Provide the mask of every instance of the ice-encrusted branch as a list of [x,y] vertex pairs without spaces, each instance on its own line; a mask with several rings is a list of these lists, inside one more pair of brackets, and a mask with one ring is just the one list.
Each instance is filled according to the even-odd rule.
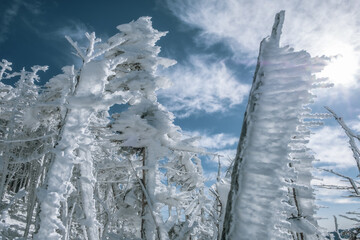
[[335,231],[340,239],[341,240],[342,240],[339,230],[338,226],[338,222],[336,217],[337,216],[333,215],[335,227]]
[[56,135],[54,134],[48,134],[50,135],[46,135],[32,138],[22,139],[5,140],[0,140],[0,142],[11,143],[17,143],[28,142],[32,141],[39,140],[47,138],[54,136]]
[[352,217],[349,217],[345,215],[338,215],[340,216],[347,219],[360,223],[360,219]]
[[2,61],[0,63],[0,80],[2,79],[4,74],[6,75],[8,74],[4,72],[8,71],[12,71],[11,64],[12,66],[12,63],[7,61],[8,60],[2,59]]
[[154,213],[154,209],[152,205],[152,201],[147,190],[144,185],[142,181],[137,174],[137,173],[130,159],[128,159],[129,163],[134,174],[141,187],[142,190],[146,198],[148,207],[149,207],[154,224],[155,224],[158,237],[159,240],[163,240],[161,238],[161,235],[160,228],[155,215]]
[[360,198],[360,193],[357,185],[353,178],[343,175],[332,170],[324,169],[322,169],[322,170],[333,174],[348,180],[352,187],[352,188],[355,192],[356,196],[359,196]]
[[356,139],[360,141],[360,135],[358,135],[354,134],[352,130],[346,125],[342,118],[337,115],[333,110],[326,106],[324,108],[328,110],[333,116],[335,119],[340,125],[344,130],[346,134],[349,138],[349,141],[350,147],[353,153],[353,156],[356,162],[359,173],[360,173],[360,151],[356,144],[354,139]]
[[119,39],[119,40],[111,45],[110,45],[102,50],[99,51],[94,53],[94,54],[88,57],[87,61],[90,61],[104,54],[109,51],[110,51],[115,48],[124,43],[126,41],[123,39]]
[[86,59],[86,56],[80,48],[79,49],[78,43],[73,41],[71,37],[67,36],[64,37],[67,39],[67,40],[73,47],[76,51],[78,56],[83,60],[84,63]]
[[221,155],[220,154],[208,152],[199,150],[199,149],[190,148],[186,148],[176,147],[168,146],[169,149],[175,151],[186,152],[198,154],[205,155],[220,157],[225,157]]
[[275,19],[274,26],[273,24],[271,36],[270,38],[274,40],[277,46],[279,46],[280,37],[282,32],[282,29],[285,17],[285,11],[283,10],[276,14]]
[[96,43],[101,42],[101,39],[97,38],[96,39],[95,32],[93,32],[90,34],[86,32],[85,35],[89,41],[89,46],[87,50],[86,56],[88,57],[92,56],[93,52],[94,52],[94,48]]
[[78,43],[72,40],[70,36],[65,36],[65,37],[75,50],[77,54],[82,60],[85,64],[96,58],[117,47],[125,42],[125,40],[123,39],[119,39],[115,42],[112,44],[101,50],[95,51],[95,44],[101,42],[101,39],[97,38],[96,37],[94,32],[90,34],[89,33],[85,33],[85,34],[89,41],[89,45],[85,54],[78,45]]

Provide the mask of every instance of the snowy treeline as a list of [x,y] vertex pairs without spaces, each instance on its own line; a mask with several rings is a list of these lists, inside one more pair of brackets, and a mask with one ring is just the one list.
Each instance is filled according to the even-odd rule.
[[[48,239],[208,239],[217,234],[219,212],[215,205],[217,200],[206,195],[201,160],[197,155],[201,150],[194,146],[194,139],[184,138],[179,127],[173,124],[174,116],[157,102],[156,91],[168,85],[168,80],[155,74],[157,68],[172,66],[175,61],[159,57],[160,48],[154,44],[166,33],[153,29],[150,18],[142,17],[136,21],[118,26],[119,33],[102,42],[93,34],[86,34],[89,44],[85,48],[67,37],[76,54],[83,61],[80,70],[70,66],[63,67],[63,73],[54,77],[43,86],[37,84],[39,71],[45,71],[47,67],[34,66],[30,71],[12,72],[11,64],[4,59],[0,66],[0,79],[19,79],[14,86],[1,84],[0,126],[1,172],[0,184],[1,204],[1,235],[3,239],[25,238]],[[115,104],[123,106],[123,111],[109,116],[109,108]]]
[[[306,51],[296,52],[288,47],[278,47],[285,13],[280,12],[276,17],[271,36],[261,42],[259,57],[232,172],[231,189],[227,198],[229,186],[228,179],[222,179],[219,171],[216,184],[210,188],[206,186],[199,154],[211,154],[195,146],[195,138],[186,138],[179,127],[173,124],[174,116],[157,101],[156,91],[167,86],[170,80],[156,74],[158,68],[167,68],[176,62],[158,56],[160,49],[155,43],[166,34],[153,29],[150,18],[144,17],[132,22],[118,26],[119,33],[102,42],[94,33],[86,34],[88,46],[80,46],[69,37],[67,39],[82,62],[82,66],[78,70],[73,66],[65,66],[62,73],[52,78],[43,87],[38,84],[40,71],[47,71],[47,66],[35,66],[29,71],[12,72],[11,63],[5,60],[0,63],[0,80],[14,79],[15,84],[7,85],[0,82],[0,161],[1,165],[0,182],[0,230],[2,239],[144,239],[148,240],[253,239],[322,239],[322,234],[314,217],[316,209],[313,190],[310,184],[313,157],[306,145],[308,141],[311,127],[321,125],[320,120],[330,114],[313,114],[308,106],[314,99],[311,89],[330,86],[324,79],[318,79],[313,76],[326,65],[326,58],[311,58]],[[109,109],[115,105],[120,105],[123,111],[109,115]]]

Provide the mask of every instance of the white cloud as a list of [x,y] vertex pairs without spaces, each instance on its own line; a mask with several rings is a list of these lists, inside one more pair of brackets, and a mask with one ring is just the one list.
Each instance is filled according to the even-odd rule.
[[355,161],[353,158],[351,150],[349,148],[348,139],[341,127],[337,126],[326,126],[314,132],[310,140],[309,146],[315,153],[316,158],[320,159],[319,164],[327,166],[331,169],[336,170],[341,170],[349,168],[356,167]]
[[238,142],[238,138],[232,136],[228,134],[219,133],[221,134],[216,134],[209,136],[208,135],[202,136],[200,140],[199,141],[199,145],[202,147],[209,149],[224,149],[224,148],[232,146]]
[[228,69],[223,61],[212,61],[209,56],[192,55],[185,64],[178,64],[164,72],[174,81],[170,88],[159,91],[159,95],[165,99],[164,104],[179,117],[187,117],[194,112],[203,111],[208,113],[219,112],[225,112],[230,107],[243,102],[245,96],[247,96],[250,88],[249,85],[239,82],[234,73]]
[[206,151],[215,150],[222,150],[236,145],[239,139],[239,138],[229,134],[220,133],[218,134],[214,134],[210,135],[206,133],[202,133],[197,131],[192,131],[194,132],[184,132],[185,135],[193,137],[198,137],[197,143],[198,147],[203,148],[208,150]]
[[360,134],[360,115],[358,115],[357,118],[356,118],[352,121],[349,122],[348,125],[350,129],[351,129],[354,134],[359,135],[360,135],[359,132]]
[[233,49],[236,58],[243,62],[255,61],[258,51],[260,41],[270,33],[275,13],[283,9],[286,10],[286,18],[284,26],[282,40],[283,44],[289,44],[297,49],[305,49],[313,55],[337,56],[327,71],[332,81],[344,87],[352,87],[360,85],[358,80],[360,53],[360,16],[358,12],[360,8],[360,1],[354,0],[345,1],[335,0],[324,1],[302,0],[289,1],[285,0],[272,1],[260,0],[249,1],[245,0],[237,0],[219,1],[215,0],[181,1],[168,1],[168,6],[180,19],[189,24],[200,29],[203,42],[211,44],[217,42],[224,42]]

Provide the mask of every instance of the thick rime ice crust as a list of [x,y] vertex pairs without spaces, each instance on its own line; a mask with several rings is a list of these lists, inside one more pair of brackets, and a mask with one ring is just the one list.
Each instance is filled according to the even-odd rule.
[[[86,229],[87,239],[99,239],[94,196],[94,188],[96,179],[94,175],[92,152],[94,137],[90,131],[89,124],[96,113],[107,110],[114,104],[130,104],[141,103],[132,107],[133,119],[126,118],[129,123],[139,123],[140,125],[132,128],[131,137],[127,138],[124,146],[138,147],[134,138],[147,134],[153,138],[154,134],[165,135],[164,131],[169,130],[156,125],[168,120],[174,132],[165,132],[169,135],[177,135],[178,128],[172,126],[172,115],[162,109],[160,105],[156,103],[156,97],[155,90],[163,86],[166,81],[154,74],[158,65],[170,66],[174,61],[156,57],[160,50],[154,43],[165,34],[152,28],[151,20],[147,17],[143,17],[138,20],[118,27],[121,32],[110,38],[108,42],[100,45],[100,40],[96,38],[94,34],[85,34],[89,40],[89,45],[85,54],[76,43],[67,37],[84,64],[76,74],[73,68],[64,68],[64,73],[54,78],[50,82],[49,87],[64,93],[59,102],[65,104],[64,118],[61,128],[60,139],[54,151],[56,157],[48,173],[48,180],[46,190],[39,194],[41,204],[40,221],[40,229],[34,238],[41,239],[60,239],[62,234],[67,232],[63,221],[59,218],[62,205],[66,201],[74,187],[71,179],[75,165],[79,165],[80,177],[78,182],[81,201],[84,212],[84,219],[82,224]],[[149,158],[155,158],[159,156],[158,149],[151,148],[148,152]],[[156,185],[156,179],[149,174],[149,192],[154,192],[152,185]],[[70,88],[67,92],[62,90],[62,85],[66,81],[71,84],[65,85]],[[149,144],[149,138],[137,144]],[[146,112],[150,115],[144,119],[140,119]],[[132,122],[136,117],[140,117],[137,122]],[[153,162],[153,165],[149,166],[155,168],[157,162]],[[154,126],[146,125],[152,121]],[[159,133],[154,130],[159,129]],[[152,219],[147,220],[151,223]]]
[[[114,70],[114,74],[105,88],[109,92],[120,90],[129,92],[131,96],[128,103],[130,105],[127,110],[112,116],[114,120],[111,124],[111,129],[116,133],[110,139],[120,142],[121,147],[136,149],[142,149],[142,164],[143,191],[146,196],[146,203],[142,205],[144,224],[141,229],[143,237],[147,239],[169,239],[168,232],[179,216],[170,216],[166,225],[163,224],[161,209],[164,204],[176,208],[179,204],[188,209],[187,216],[194,215],[194,221],[198,221],[196,214],[202,210],[194,209],[193,205],[187,206],[190,197],[195,191],[179,192],[174,187],[166,186],[162,182],[163,175],[159,169],[159,160],[167,161],[165,167],[176,171],[167,170],[166,175],[169,182],[175,182],[183,187],[190,185],[194,188],[204,186],[201,178],[202,172],[196,168],[201,168],[201,164],[195,165],[196,157],[186,152],[188,150],[197,150],[191,144],[183,142],[183,137],[179,128],[173,124],[174,116],[156,101],[156,90],[167,86],[167,80],[156,75],[156,68],[161,65],[165,67],[172,65],[176,62],[158,56],[160,49],[154,42],[166,34],[152,28],[150,18],[144,17],[125,25],[117,26],[121,33],[109,39],[110,45],[119,35],[125,39],[125,43],[107,53],[106,57],[110,59],[125,59],[118,64]],[[187,167],[182,169],[186,176],[179,176],[177,169],[183,165]],[[192,223],[184,228],[188,233],[196,225]],[[177,151],[182,148],[185,152]],[[200,204],[194,206],[199,207]]]
[[284,19],[284,12],[280,12],[276,17],[271,37],[262,40],[257,67],[246,113],[232,177],[232,186],[229,197],[223,235],[223,239],[292,239],[291,234],[297,233],[306,235],[308,240],[317,234],[317,223],[313,216],[315,209],[313,191],[310,185],[313,155],[309,154],[306,145],[310,132],[309,127],[318,125],[320,122],[305,121],[304,118],[308,118],[310,109],[306,107],[316,97],[309,91],[319,85],[318,81],[312,74],[321,70],[326,64],[326,60],[322,58],[313,58],[305,51],[295,52],[289,47],[279,47],[279,42],[282,24]]

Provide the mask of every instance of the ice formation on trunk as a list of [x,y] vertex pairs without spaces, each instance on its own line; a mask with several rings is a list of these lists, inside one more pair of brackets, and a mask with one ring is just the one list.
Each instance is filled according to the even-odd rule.
[[[206,194],[201,161],[197,154],[205,153],[193,145],[195,138],[185,139],[179,127],[174,124],[174,116],[157,101],[156,90],[166,87],[168,81],[155,73],[159,66],[166,68],[176,62],[158,56],[161,48],[155,44],[165,33],[153,29],[150,17],[142,17],[135,21],[117,27],[121,31],[102,44],[93,34],[86,34],[89,44],[86,51],[69,37],[66,37],[83,63],[80,69],[70,66],[63,67],[63,73],[52,78],[42,87],[33,83],[38,80],[37,71],[46,71],[46,67],[34,66],[31,72],[10,73],[12,64],[4,60],[0,62],[0,146],[0,215],[0,232],[4,238],[65,239],[161,239],[209,239],[214,233],[213,227],[216,220],[211,214],[212,203]],[[13,87],[2,83],[1,79],[7,79],[19,75],[21,80]],[[115,104],[127,107],[110,118],[108,109]]]
[[[68,234],[66,215],[67,211],[67,200],[69,196],[74,189],[71,179],[73,174],[74,166],[78,164],[80,171],[80,176],[78,180],[79,187],[78,192],[81,196],[81,200],[84,216],[82,224],[87,239],[92,240],[99,239],[98,226],[96,215],[94,193],[95,177],[93,173],[93,161],[91,151],[92,142],[94,137],[89,130],[89,125],[92,115],[99,111],[107,111],[113,103],[104,97],[105,85],[111,72],[111,62],[104,60],[95,59],[123,42],[120,38],[113,45],[103,49],[95,49],[95,44],[99,42],[94,33],[86,35],[89,41],[89,46],[85,54],[69,37],[68,39],[84,62],[79,72],[69,72],[69,68],[65,68],[68,72],[67,76],[70,83],[70,88],[67,95],[64,97],[66,110],[60,128],[59,139],[53,151],[55,156],[48,172],[46,185],[44,190],[39,195],[41,208],[40,215],[40,230],[35,234],[35,239],[59,239]],[[121,95],[116,100],[125,102],[127,98]],[[62,79],[64,75],[60,75],[58,79]],[[61,214],[63,219],[60,218]]]
[[330,84],[323,83],[323,79],[317,79],[313,74],[322,70],[326,63],[326,58],[313,58],[305,51],[296,52],[288,47],[278,47],[284,18],[284,11],[280,11],[276,16],[271,36],[261,42],[257,65],[245,115],[241,134],[232,174],[232,181],[228,199],[222,239],[244,240],[251,239],[307,239],[318,238],[317,223],[313,216],[315,209],[313,191],[310,185],[313,156],[308,151],[306,146],[310,133],[309,127],[319,125],[318,121],[309,121],[309,118],[321,118],[322,115],[311,114],[311,110],[307,107],[315,97],[310,90],[319,87],[326,87]]
[[[110,138],[114,141],[121,142],[120,147],[127,149],[140,150],[140,159],[142,159],[142,166],[137,166],[142,170],[137,174],[141,180],[141,187],[143,192],[141,208],[141,239],[169,239],[169,232],[173,235],[178,234],[172,227],[182,220],[179,216],[169,216],[169,220],[164,225],[162,209],[164,206],[175,207],[179,213],[181,208],[188,207],[188,202],[193,201],[194,193],[186,193],[185,186],[192,181],[198,184],[202,181],[197,167],[193,162],[195,158],[188,152],[190,144],[185,144],[179,127],[174,125],[174,116],[157,102],[156,90],[166,87],[167,80],[157,75],[155,70],[160,66],[166,67],[173,65],[175,61],[159,57],[160,48],[154,44],[166,33],[153,29],[150,18],[144,16],[136,21],[117,27],[122,32],[109,39],[110,43],[119,36],[123,36],[126,43],[106,53],[107,58],[122,58],[127,60],[118,64],[113,75],[106,86],[107,91],[111,92],[115,89],[121,89],[130,93],[131,97],[128,109],[118,114],[113,115],[114,121],[110,124],[112,130],[117,133]],[[188,220],[183,228],[190,234],[193,227]],[[160,161],[168,163],[162,164],[162,168],[175,167],[165,173],[160,170]],[[179,172],[183,172],[187,179],[186,184],[182,182]],[[161,183],[163,178],[167,178],[168,184]],[[175,161],[180,158],[185,158],[176,165]],[[178,192],[182,187],[184,192]],[[179,184],[176,189],[175,184]],[[168,214],[171,215],[171,209]]]

